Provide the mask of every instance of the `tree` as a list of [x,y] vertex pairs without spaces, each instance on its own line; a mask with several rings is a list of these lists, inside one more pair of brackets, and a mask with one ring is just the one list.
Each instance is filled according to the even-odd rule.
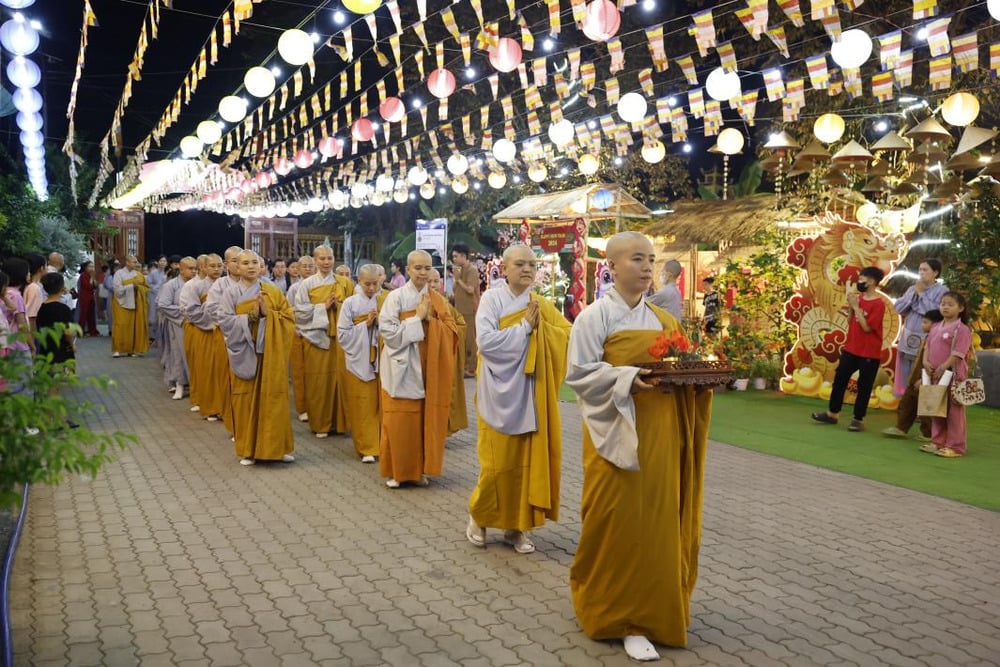
[[86,251],[86,242],[82,234],[72,231],[69,221],[64,216],[44,214],[40,217],[37,224],[39,233],[37,247],[47,253],[55,251],[62,254],[67,268],[74,269],[82,262]]
[[966,297],[970,314],[988,324],[994,332],[1000,329],[1000,259],[1000,196],[993,187],[983,187],[977,202],[962,215],[953,229],[951,243],[947,245],[944,258],[944,280],[946,285]]

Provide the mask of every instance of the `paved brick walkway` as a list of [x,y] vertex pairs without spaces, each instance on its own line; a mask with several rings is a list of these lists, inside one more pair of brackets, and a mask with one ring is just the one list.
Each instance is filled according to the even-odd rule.
[[[387,490],[372,467],[358,463],[345,439],[315,440],[296,422],[297,463],[241,468],[223,429],[188,412],[187,401],[170,401],[152,359],[109,359],[107,338],[81,341],[82,370],[116,376],[120,390],[97,399],[107,414],[93,416],[92,427],[131,430],[141,439],[92,481],[74,479],[59,488],[35,487],[15,567],[11,602],[16,661],[21,665],[570,665],[628,665],[620,646],[587,640],[576,625],[568,588],[568,571],[579,530],[579,417],[574,405],[562,406],[566,433],[562,522],[536,531],[537,553],[521,557],[500,543],[478,551],[464,540],[465,506],[478,471],[472,430],[450,440],[444,476],[425,489]],[[664,663],[682,665],[1000,665],[1000,514],[723,445],[713,445],[709,453],[701,568],[687,650],[666,649]]]

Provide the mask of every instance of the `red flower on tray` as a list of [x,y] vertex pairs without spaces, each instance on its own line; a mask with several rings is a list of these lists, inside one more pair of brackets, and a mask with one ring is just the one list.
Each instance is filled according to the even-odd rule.
[[648,353],[656,359],[663,359],[669,357],[678,357],[695,351],[694,345],[679,331],[673,331],[669,336],[665,333],[661,332],[657,337],[653,345],[648,348]]

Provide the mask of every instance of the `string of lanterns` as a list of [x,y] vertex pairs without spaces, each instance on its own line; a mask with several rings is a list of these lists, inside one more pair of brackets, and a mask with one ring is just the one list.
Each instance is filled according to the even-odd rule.
[[[15,122],[20,131],[19,135],[28,177],[36,195],[41,200],[48,199],[48,183],[46,173],[42,109],[43,99],[37,88],[41,81],[41,71],[38,65],[28,57],[37,50],[40,42],[37,22],[30,20],[19,11],[15,11],[13,17],[0,25],[0,45],[12,56],[5,69],[9,81],[16,87],[11,99],[17,111]],[[15,10],[27,8],[33,4],[35,0],[0,0],[0,4]]]

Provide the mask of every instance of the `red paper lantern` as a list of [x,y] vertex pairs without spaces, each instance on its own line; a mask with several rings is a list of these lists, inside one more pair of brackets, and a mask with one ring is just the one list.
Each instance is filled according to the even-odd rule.
[[311,150],[303,148],[298,150],[294,155],[294,165],[300,169],[307,169],[313,164],[314,158]]
[[370,141],[374,135],[374,129],[370,120],[366,118],[361,118],[353,122],[351,131],[352,135],[356,140],[364,142]]
[[438,68],[431,72],[427,80],[428,89],[433,96],[439,99],[444,99],[450,96],[454,92],[456,85],[456,81],[454,75],[448,70],[444,68]]
[[595,41],[606,42],[618,32],[620,26],[621,18],[618,8],[612,0],[594,0],[586,6],[585,16],[582,22],[582,28],[585,35]]
[[340,140],[332,136],[324,136],[320,141],[318,145],[318,150],[325,159],[333,156],[338,153],[341,147],[341,143]]
[[282,156],[275,161],[273,165],[274,171],[278,174],[282,176],[289,174],[292,168],[292,164],[287,157]]
[[270,174],[267,172],[260,172],[256,175],[255,180],[256,184],[259,189],[267,188],[271,185],[272,181]]
[[379,112],[382,118],[386,121],[392,123],[402,120],[405,114],[405,108],[403,102],[397,97],[388,97],[379,105]]
[[497,46],[489,51],[489,59],[494,68],[501,72],[511,72],[522,62],[522,49],[517,41],[508,37],[503,37],[499,39]]

